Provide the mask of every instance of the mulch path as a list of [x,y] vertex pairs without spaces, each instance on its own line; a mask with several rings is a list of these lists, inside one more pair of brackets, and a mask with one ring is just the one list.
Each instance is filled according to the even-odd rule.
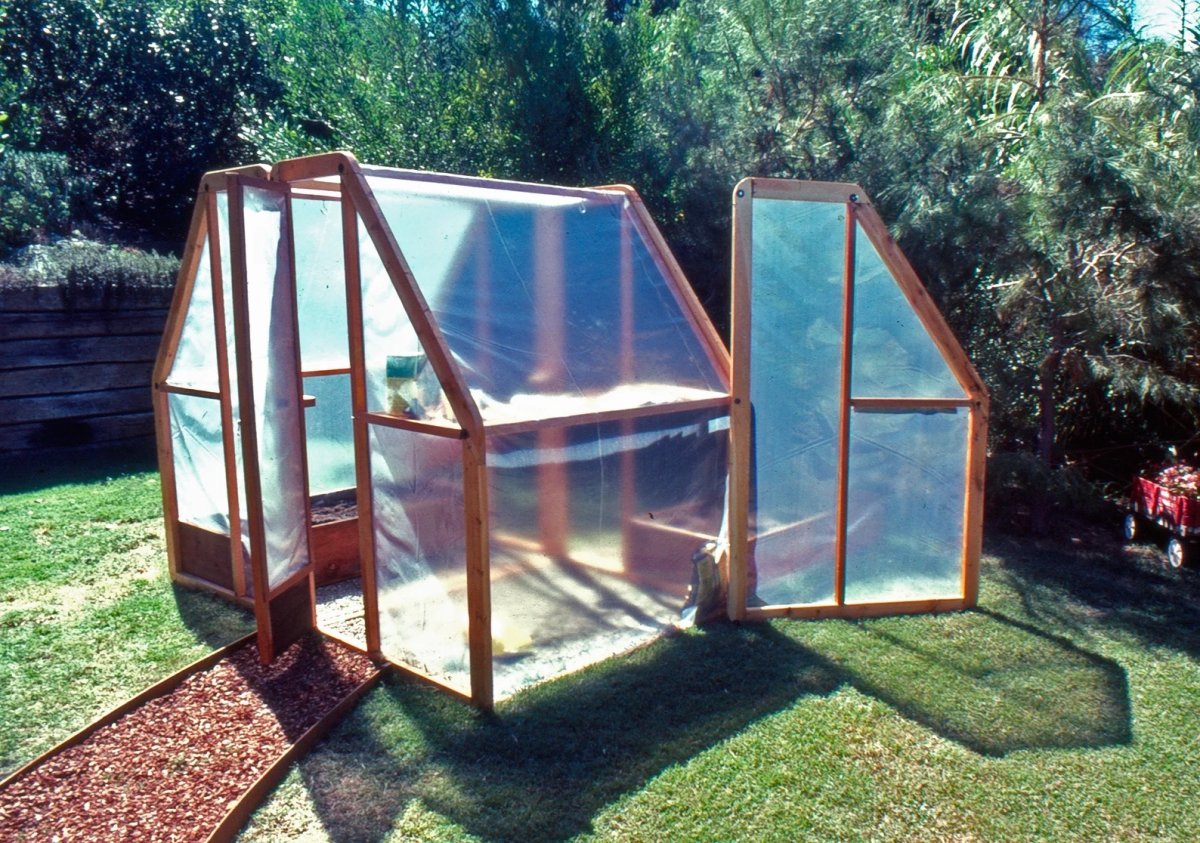
[[255,645],[243,646],[208,669],[190,676],[169,694],[150,700],[76,745],[51,757],[0,792],[0,841],[205,841],[237,800],[305,732],[378,669],[367,657],[314,635],[292,645],[269,666],[261,666]]

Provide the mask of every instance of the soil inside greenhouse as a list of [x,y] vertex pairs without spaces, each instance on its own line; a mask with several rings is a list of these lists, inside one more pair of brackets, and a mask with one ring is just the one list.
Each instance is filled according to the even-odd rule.
[[148,701],[74,745],[52,755],[0,790],[0,840],[53,840],[206,841],[231,809],[297,740],[379,670],[367,657],[333,642],[311,635],[287,648],[271,665],[262,666],[253,643],[237,649],[210,667],[189,676],[171,692]]

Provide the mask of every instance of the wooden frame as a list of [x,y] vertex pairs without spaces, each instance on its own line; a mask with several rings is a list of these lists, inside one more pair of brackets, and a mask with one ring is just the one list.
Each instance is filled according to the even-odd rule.
[[[973,607],[977,602],[986,452],[988,395],[980,377],[859,185],[748,178],[734,188],[732,359],[733,363],[733,406],[731,416],[730,502],[727,513],[730,550],[727,574],[729,616],[735,619],[861,617],[918,612],[949,611]],[[747,586],[750,575],[750,484],[752,438],[750,398],[751,361],[752,205],[754,198],[842,204],[846,213],[843,264],[842,326],[838,396],[836,527],[833,567],[833,600],[830,604],[747,607]],[[849,421],[851,412],[884,413],[951,412],[967,408],[968,420],[959,597],[895,602],[845,602],[845,573],[849,463]],[[855,243],[865,233],[965,394],[962,398],[888,398],[853,395],[850,382],[854,307]]]
[[[988,401],[982,383],[859,186],[749,178],[735,188],[732,338],[728,351],[637,193],[631,187],[569,188],[361,166],[349,152],[336,152],[279,162],[267,173],[263,166],[206,175],[193,221],[179,284],[154,376],[172,575],[180,582],[196,581],[176,565],[179,533],[166,400],[173,393],[220,399],[230,513],[249,520],[254,602],[262,652],[272,652],[278,625],[272,622],[269,600],[286,594],[298,606],[305,587],[313,608],[313,561],[270,590],[267,586],[261,480],[256,466],[257,444],[250,373],[244,193],[249,186],[267,188],[281,195],[288,206],[287,247],[291,256],[291,295],[295,301],[295,244],[290,203],[315,199],[339,202],[350,365],[305,372],[297,351],[295,388],[300,396],[305,375],[349,375],[353,421],[357,526],[368,654],[383,659],[379,614],[370,434],[373,427],[461,441],[470,702],[484,709],[493,706],[493,678],[488,437],[530,432],[552,447],[570,426],[614,422],[631,432],[637,419],[708,410],[730,415],[728,536],[732,550],[719,560],[728,590],[728,614],[737,620],[777,617],[852,617],[965,608],[976,601]],[[466,188],[518,191],[546,196],[623,204],[619,253],[613,279],[619,319],[619,364],[626,377],[634,370],[634,248],[642,241],[726,393],[668,404],[623,407],[486,424],[465,377],[375,196],[376,179],[389,178]],[[839,452],[835,599],[833,605],[746,607],[746,550],[749,540],[751,438],[749,286],[752,272],[752,204],[754,197],[842,203],[847,209],[848,248],[843,258],[843,339],[838,394],[841,407],[837,434]],[[968,478],[964,504],[963,594],[956,598],[882,603],[845,602],[849,413],[969,410]],[[965,398],[912,399],[853,395],[850,384],[851,324],[853,316],[854,237],[868,236],[965,391]],[[410,419],[369,406],[364,339],[361,251],[373,247],[444,394],[454,420]],[[209,241],[220,377],[217,391],[167,383],[203,243]],[[538,326],[538,352],[548,361],[560,356],[567,342],[560,325],[567,268],[563,264],[560,223],[547,214],[534,228],[538,241],[534,284],[547,324]],[[550,494],[566,481],[547,474],[542,493],[562,505],[542,529],[541,551],[554,551],[553,534],[564,531],[566,498]],[[230,542],[233,588],[208,587],[245,599],[241,537],[234,521]],[[476,260],[481,300],[491,302],[491,256],[475,254],[459,260]],[[234,412],[235,397],[240,412],[246,501],[239,500]],[[622,474],[620,511],[634,513],[633,460],[627,459]],[[218,230],[216,193],[229,195],[229,232]],[[444,688],[446,683],[401,663],[400,668]],[[222,249],[227,248],[232,278],[222,279]],[[708,538],[679,528],[681,540]],[[224,336],[229,311],[235,336]],[[311,517],[305,518],[312,553]]]

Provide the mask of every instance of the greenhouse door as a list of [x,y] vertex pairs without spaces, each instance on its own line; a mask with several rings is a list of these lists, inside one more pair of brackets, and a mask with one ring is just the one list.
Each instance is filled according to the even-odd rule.
[[973,368],[861,189],[852,185],[747,178],[735,189],[732,459],[730,510],[729,612],[734,618],[856,616],[958,609],[974,605],[977,587],[987,395]]
[[243,545],[248,551],[261,660],[267,663],[314,624],[313,576],[310,554],[309,503],[296,305],[292,231],[286,186],[246,176],[229,177],[229,216],[236,371],[232,373],[237,411],[239,452],[245,492]]

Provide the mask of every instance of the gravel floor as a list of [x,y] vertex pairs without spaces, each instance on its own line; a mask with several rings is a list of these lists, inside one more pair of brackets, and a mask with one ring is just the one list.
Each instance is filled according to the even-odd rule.
[[289,647],[271,666],[262,667],[254,644],[241,648],[209,669],[190,676],[170,694],[148,701],[79,744],[57,754],[0,792],[0,841],[58,841],[198,841],[207,839],[233,804],[291,744],[377,669],[367,658],[330,641],[309,637]]

